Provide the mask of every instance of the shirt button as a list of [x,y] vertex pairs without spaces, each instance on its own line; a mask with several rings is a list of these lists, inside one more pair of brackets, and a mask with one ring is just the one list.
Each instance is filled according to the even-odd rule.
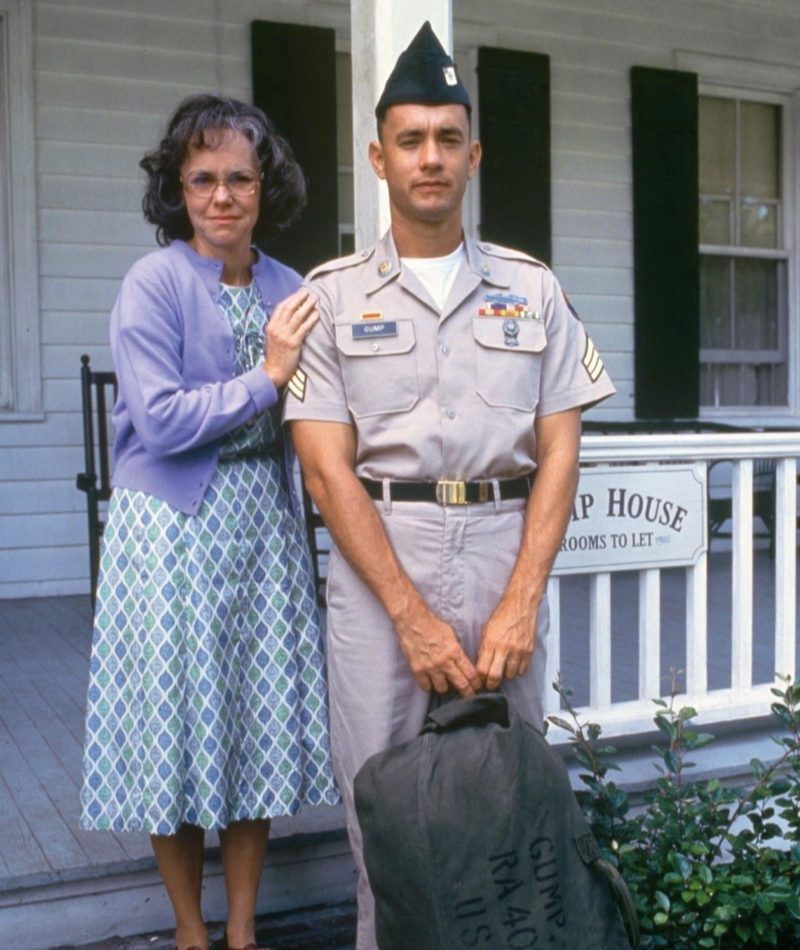
[[442,352],[444,356],[449,356],[451,351],[449,346],[448,345],[444,345],[443,347],[442,345]]
[[371,348],[374,353],[375,352],[379,351],[380,347],[378,343],[374,342],[371,345]]
[[451,419],[455,418],[456,412],[452,409],[448,409],[446,415]]

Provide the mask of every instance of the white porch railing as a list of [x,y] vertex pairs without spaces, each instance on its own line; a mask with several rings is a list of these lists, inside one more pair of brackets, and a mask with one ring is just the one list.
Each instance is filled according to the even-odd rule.
[[[738,720],[768,715],[772,699],[771,684],[753,684],[753,459],[775,459],[775,669],[783,674],[796,671],[796,517],[797,459],[800,455],[800,433],[735,433],[583,436],[581,450],[581,465],[607,466],[616,463],[639,463],[648,467],[673,462],[728,460],[732,465],[731,508],[732,526],[731,688],[708,689],[708,554],[702,554],[695,566],[686,568],[686,615],[685,694],[677,698],[678,705],[692,705],[704,722]],[[638,700],[612,703],[611,604],[611,573],[601,572],[590,575],[590,651],[589,706],[581,711],[603,726],[604,735],[634,734],[653,730],[654,698],[662,694],[661,676],[669,671],[661,669],[661,570],[647,569],[639,572]],[[551,614],[551,634],[548,644],[548,684],[555,679],[561,664],[560,578],[552,577],[548,589]],[[558,713],[559,696],[548,688],[547,713]],[[558,741],[558,730],[551,734]]]

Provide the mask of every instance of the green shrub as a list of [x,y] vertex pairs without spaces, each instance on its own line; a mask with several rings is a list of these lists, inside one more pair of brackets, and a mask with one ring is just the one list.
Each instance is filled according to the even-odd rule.
[[750,764],[753,780],[747,789],[727,789],[718,779],[690,782],[685,774],[694,764],[686,756],[712,742],[714,736],[691,729],[697,711],[687,707],[676,710],[674,676],[671,701],[656,700],[655,724],[664,737],[664,744],[653,746],[660,775],[655,788],[644,796],[642,807],[632,808],[628,795],[607,776],[618,767],[613,761],[615,747],[600,744],[601,730],[597,724],[580,722],[571,701],[571,692],[560,680],[554,684],[572,721],[550,715],[549,720],[569,732],[572,751],[585,770],[580,776],[585,787],[576,793],[606,858],[619,868],[634,897],[639,918],[642,950],[699,950],[704,947],[725,950],[800,949],[800,685],[791,677],[779,678],[782,687],[771,690],[777,699],[770,708],[783,733],[773,738],[780,750],[775,761],[767,765],[754,758]]

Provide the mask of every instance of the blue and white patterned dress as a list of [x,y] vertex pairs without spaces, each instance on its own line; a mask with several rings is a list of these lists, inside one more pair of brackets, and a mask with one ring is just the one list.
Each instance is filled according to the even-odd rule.
[[[216,469],[197,515],[187,515],[144,492],[115,488],[109,508],[98,588],[88,697],[81,827],[172,835],[184,822],[217,830],[236,820],[293,815],[301,805],[339,802],[330,759],[325,671],[309,553],[303,521],[292,512],[283,459],[279,408],[275,406],[234,431],[224,441]],[[222,286],[220,306],[235,330],[237,375],[263,361],[266,313],[255,282],[248,288]]]

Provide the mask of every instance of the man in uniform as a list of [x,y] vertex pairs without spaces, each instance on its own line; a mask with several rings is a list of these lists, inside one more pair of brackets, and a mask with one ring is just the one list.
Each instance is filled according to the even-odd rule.
[[600,358],[549,269],[523,253],[472,240],[462,231],[462,198],[481,158],[480,144],[470,137],[470,99],[451,62],[427,22],[399,59],[376,109],[379,140],[370,144],[370,163],[389,188],[392,228],[375,247],[316,268],[307,280],[319,300],[320,320],[306,341],[300,367],[289,384],[285,410],[310,492],[335,542],[328,569],[328,657],[334,766],[347,808],[349,832],[359,873],[358,950],[375,950],[373,911],[351,791],[355,774],[369,755],[414,737],[424,723],[433,691],[468,696],[481,689],[501,687],[524,718],[541,726],[547,634],[546,582],[569,519],[577,483],[581,409],[615,392]]

